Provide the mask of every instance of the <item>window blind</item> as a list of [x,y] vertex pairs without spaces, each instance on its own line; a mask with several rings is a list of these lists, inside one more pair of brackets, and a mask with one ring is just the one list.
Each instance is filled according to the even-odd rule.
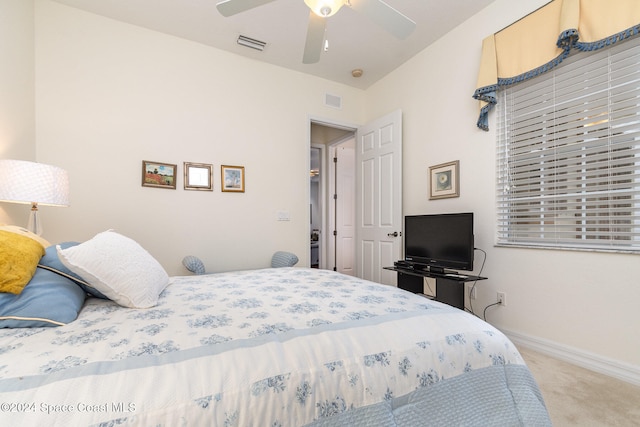
[[571,56],[555,69],[530,80],[499,91],[497,127],[497,245],[539,246],[559,248],[640,252],[640,36],[627,41],[593,52],[581,52]]

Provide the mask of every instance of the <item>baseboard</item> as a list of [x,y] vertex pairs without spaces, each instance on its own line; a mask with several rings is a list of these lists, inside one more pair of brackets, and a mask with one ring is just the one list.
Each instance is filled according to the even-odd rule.
[[640,387],[640,366],[633,365],[608,358],[555,342],[506,330],[501,330],[513,343],[550,356],[599,373],[610,376]]

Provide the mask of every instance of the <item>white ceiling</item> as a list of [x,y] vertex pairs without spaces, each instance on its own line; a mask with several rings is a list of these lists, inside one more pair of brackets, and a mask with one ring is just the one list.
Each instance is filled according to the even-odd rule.
[[[363,89],[367,88],[439,38],[495,0],[384,0],[388,4],[416,22],[416,29],[406,40],[398,40],[364,16],[345,6],[338,13],[327,20],[326,32],[329,48],[316,64],[302,64],[309,12],[303,0],[278,0],[227,18],[223,17],[216,9],[217,0],[53,0],[60,3],[120,21],[205,44],[244,56]],[[236,41],[239,34],[268,43],[262,52],[238,45]],[[361,78],[352,78],[351,71],[358,68],[364,71]]]

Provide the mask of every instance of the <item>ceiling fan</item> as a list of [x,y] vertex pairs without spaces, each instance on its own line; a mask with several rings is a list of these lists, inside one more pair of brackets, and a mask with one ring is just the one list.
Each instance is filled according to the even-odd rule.
[[[362,13],[374,22],[398,38],[403,39],[409,36],[416,26],[415,22],[381,0],[303,0],[310,9],[309,21],[303,58],[303,63],[310,64],[318,62],[322,51],[327,18],[335,14],[343,5],[347,5],[356,11]],[[218,10],[223,16],[228,17],[273,1],[275,0],[224,0],[218,2],[216,6]]]

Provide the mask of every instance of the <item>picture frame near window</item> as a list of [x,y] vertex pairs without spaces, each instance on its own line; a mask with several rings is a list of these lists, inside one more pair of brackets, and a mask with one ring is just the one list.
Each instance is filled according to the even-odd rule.
[[430,200],[459,197],[460,193],[459,184],[459,160],[440,164],[429,167],[430,184],[429,195]]
[[244,166],[237,166],[221,165],[221,184],[223,192],[238,192],[242,193],[245,192],[245,170]]
[[209,164],[201,163],[184,162],[184,190],[209,191],[213,191],[213,165]]
[[177,165],[175,164],[142,160],[142,186],[146,187],[150,187],[170,189],[176,189],[176,183]]

